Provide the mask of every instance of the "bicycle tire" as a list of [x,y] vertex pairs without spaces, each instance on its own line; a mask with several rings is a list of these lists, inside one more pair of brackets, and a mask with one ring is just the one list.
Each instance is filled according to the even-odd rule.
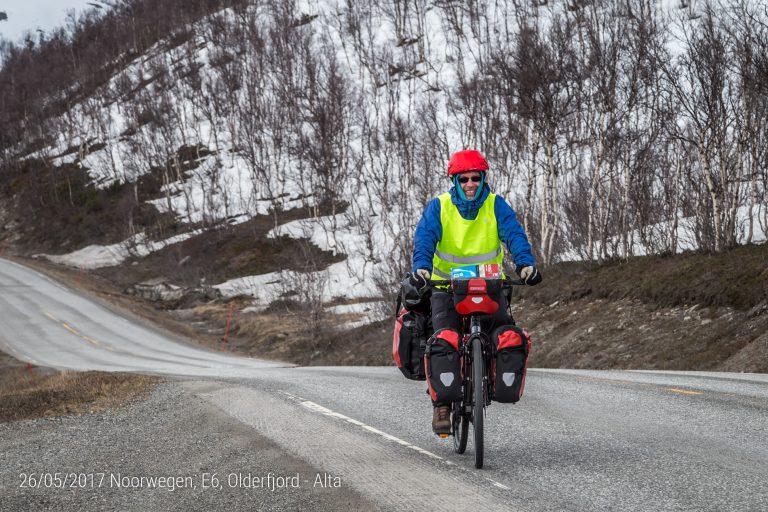
[[462,400],[453,404],[453,414],[452,419],[454,431],[454,449],[456,453],[463,454],[466,449],[468,438],[468,425],[469,421],[465,411],[466,395]]
[[483,355],[482,350],[482,343],[480,337],[475,337],[472,342],[472,385],[473,405],[472,412],[473,432],[475,452],[475,466],[478,470],[483,467],[484,457],[484,419],[485,401],[483,380],[485,372]]

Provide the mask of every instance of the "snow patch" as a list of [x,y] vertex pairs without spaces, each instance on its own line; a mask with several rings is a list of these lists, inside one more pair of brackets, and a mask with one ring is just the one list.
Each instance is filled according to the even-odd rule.
[[143,233],[134,236],[122,242],[106,246],[102,245],[91,245],[68,254],[60,255],[39,254],[34,257],[43,258],[55,263],[88,270],[119,265],[131,257],[142,257],[193,237],[200,234],[203,230],[196,230],[191,232],[178,235],[159,241],[149,241]]

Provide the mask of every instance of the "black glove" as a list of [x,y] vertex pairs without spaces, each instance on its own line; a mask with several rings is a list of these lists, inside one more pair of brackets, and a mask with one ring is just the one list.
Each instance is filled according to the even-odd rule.
[[526,284],[530,286],[533,286],[540,283],[542,280],[542,275],[535,266],[526,266],[521,269],[519,274]]
[[430,276],[430,272],[425,269],[419,269],[414,272],[410,273],[408,277],[411,284],[415,287],[420,290],[427,286],[427,282]]

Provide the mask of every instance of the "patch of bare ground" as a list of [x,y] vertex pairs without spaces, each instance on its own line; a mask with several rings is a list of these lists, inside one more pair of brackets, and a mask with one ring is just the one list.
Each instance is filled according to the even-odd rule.
[[671,255],[634,257],[627,260],[608,261],[602,264],[582,262],[563,262],[545,269],[544,280],[540,286],[526,289],[523,295],[545,304],[576,299],[584,297],[615,300],[624,299],[635,299],[657,307],[677,307],[696,304],[703,306],[729,307],[746,312],[762,303],[768,302],[768,243],[739,246],[718,254],[695,252]]
[[[357,320],[357,315],[327,315],[313,322],[308,320],[308,311],[298,309],[274,308],[264,312],[243,312],[242,304],[237,306],[232,317],[228,342],[220,347],[235,353],[262,358],[286,361],[301,365],[372,365],[376,366],[392,364],[391,351],[391,338],[394,321],[383,321],[352,329],[344,329],[345,323]],[[229,317],[229,306],[223,302],[198,306],[184,315],[208,326],[217,326],[216,330],[223,332]]]
[[600,265],[582,262],[561,263],[546,269],[541,286],[516,290],[521,302],[516,305],[518,323],[529,329],[536,343],[530,363],[535,366],[565,368],[703,370],[768,373],[768,244],[740,246],[719,254],[687,253],[677,255],[636,257],[625,261],[613,261]]
[[582,298],[566,302],[557,301],[545,306],[525,299],[516,306],[526,314],[518,316],[518,322],[530,330],[534,343],[530,362],[532,366],[554,368],[696,370],[748,372],[768,372],[768,315],[765,307],[760,306],[744,312],[733,308],[682,304],[669,308],[661,308],[631,299],[614,300]]
[[[268,232],[277,225],[308,217],[306,209],[293,209],[255,217],[243,223],[223,226],[219,229],[211,229],[199,235],[141,258],[134,259],[119,266],[99,269],[93,272],[111,281],[121,289],[136,283],[159,277],[167,278],[170,282],[183,287],[197,286],[202,283],[213,284],[244,276],[262,274],[282,270],[309,270],[320,269],[344,259],[344,255],[322,250],[307,240],[285,237],[267,238]],[[166,304],[173,309],[180,304]]]
[[0,422],[7,422],[53,416],[72,415],[103,410],[124,405],[144,395],[161,380],[157,377],[143,375],[95,372],[77,372],[51,373],[42,369],[28,370],[22,367],[4,368],[0,380]]

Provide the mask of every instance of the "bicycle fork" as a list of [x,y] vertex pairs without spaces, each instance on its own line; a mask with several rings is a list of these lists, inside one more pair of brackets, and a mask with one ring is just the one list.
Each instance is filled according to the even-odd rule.
[[[488,403],[489,378],[488,373],[490,371],[487,350],[488,352],[488,346],[483,339],[484,336],[481,329],[480,322],[476,316],[472,316],[470,326],[470,335],[465,345],[467,349],[467,353],[470,354],[468,361],[467,369],[471,368],[472,364],[472,346],[475,342],[480,343],[482,348],[483,366],[484,370],[482,378],[482,382],[484,391],[485,403],[479,405],[484,408]],[[467,406],[467,412],[471,412],[471,407]]]

